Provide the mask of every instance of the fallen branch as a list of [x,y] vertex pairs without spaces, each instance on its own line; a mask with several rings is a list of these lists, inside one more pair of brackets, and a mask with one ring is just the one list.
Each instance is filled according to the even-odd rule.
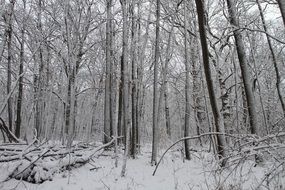
[[239,138],[233,135],[222,133],[216,132],[212,132],[210,133],[206,133],[195,136],[187,137],[182,138],[173,143],[172,145],[168,147],[162,155],[161,157],[156,165],[155,169],[152,175],[154,176],[158,168],[158,167],[166,153],[173,147],[180,142],[186,140],[196,139],[200,138],[204,136],[215,135],[221,135],[228,136],[236,138]]

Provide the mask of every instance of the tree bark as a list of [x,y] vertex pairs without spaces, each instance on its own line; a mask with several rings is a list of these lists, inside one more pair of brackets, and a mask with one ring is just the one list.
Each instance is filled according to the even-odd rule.
[[277,1],[279,5],[280,11],[283,19],[284,27],[285,25],[285,4],[284,0],[277,0]]
[[257,116],[255,108],[255,104],[254,95],[252,90],[252,86],[250,80],[250,76],[249,67],[246,58],[245,46],[244,46],[242,34],[240,30],[239,29],[239,24],[237,18],[237,13],[235,5],[233,1],[234,0],[227,0],[228,9],[230,21],[231,24],[234,29],[234,35],[237,52],[240,65],[243,82],[245,88],[245,92],[247,103],[249,116],[250,126],[250,130],[252,134],[257,134],[257,125],[258,127],[257,120]]
[[137,152],[136,147],[137,149],[137,135],[138,131],[137,120],[137,74],[136,76],[137,67],[136,62],[137,64],[136,49],[137,49],[136,44],[136,16],[134,12],[135,10],[135,0],[132,0],[130,11],[131,11],[131,19],[132,17],[131,24],[131,55],[132,75],[132,79],[131,83],[132,87],[132,91],[131,95],[132,101],[132,117],[131,115],[132,119],[131,147],[131,155],[134,159],[135,157]]
[[[12,24],[12,17],[15,1],[16,0],[10,0],[10,3],[8,8],[7,17],[7,30],[6,28],[7,34],[7,51],[8,55],[7,60],[7,94],[9,94],[11,90],[12,78],[12,72],[11,68],[12,60],[12,35],[13,31]],[[12,101],[13,103],[12,97],[9,97],[7,106],[8,110],[8,126],[10,131],[13,131],[13,112]]]
[[[207,44],[206,32],[205,25],[204,8],[203,1],[201,0],[195,0],[198,17],[199,28],[200,34],[200,39],[202,48],[203,62],[204,70],[207,84],[210,101],[214,119],[214,123],[215,129],[214,127],[215,132],[224,132],[224,128],[223,123],[221,120],[221,115],[218,106],[216,96],[214,90],[214,84],[211,77],[211,70],[209,60],[209,52]],[[225,141],[225,137],[222,135],[218,135],[216,136],[217,140],[217,151],[219,159],[223,159],[225,156],[225,148],[226,146]],[[225,164],[225,160],[224,159],[221,164],[222,168]]]
[[155,47],[154,73],[153,92],[153,120],[152,124],[153,128],[152,147],[151,165],[156,165],[157,163],[157,156],[159,140],[159,134],[158,115],[158,93],[159,95],[158,86],[158,72],[159,52],[159,47],[160,41],[159,43],[160,37],[160,0],[156,0],[156,30]]
[[111,127],[112,129],[111,122],[112,118],[111,117],[111,91],[111,86],[112,88],[111,81],[111,55],[111,39],[112,31],[111,33],[112,27],[111,12],[112,0],[107,0],[107,14],[106,33],[106,69],[105,88],[105,92],[104,111],[104,138],[103,143],[105,144],[111,140]]
[[125,176],[126,170],[127,158],[129,153],[130,137],[130,120],[129,99],[129,77],[128,58],[128,54],[127,50],[128,40],[127,38],[128,34],[127,25],[128,27],[127,12],[127,0],[122,0],[121,3],[123,18],[123,37],[122,42],[123,40],[122,55],[122,61],[124,66],[123,81],[124,79],[123,88],[123,111],[124,115],[123,119],[124,119],[125,139],[126,143],[125,144],[125,149],[121,174],[121,176]]
[[[20,52],[20,59],[19,72],[20,80],[19,78],[18,94],[17,103],[16,118],[15,135],[18,139],[20,137],[21,125],[21,116],[22,108],[23,90],[23,76],[21,76],[23,72],[24,64],[24,60],[25,42],[25,27],[26,25],[24,19],[23,22],[21,32]],[[26,8],[26,3],[24,1],[24,12]],[[25,20],[25,15],[24,18]]]
[[166,53],[166,58],[163,69],[163,79],[162,88],[164,99],[164,104],[166,127],[166,132],[169,138],[171,138],[171,126],[170,115],[170,111],[168,99],[168,83],[167,79],[168,71],[169,70],[168,67],[171,57],[170,55],[171,55],[170,49],[171,45],[171,40],[173,36],[174,25],[172,25],[170,30],[167,43]]
[[[185,99],[186,103],[185,112],[184,131],[184,137],[188,137],[189,136],[190,126],[190,111],[191,107],[190,102],[190,68],[188,56],[188,48],[187,43],[188,45],[187,30],[188,23],[187,18],[187,1],[184,1],[184,58],[185,60],[184,61],[186,73],[185,94]],[[185,156],[187,160],[190,160],[190,144],[189,140],[185,140],[184,142],[185,152]]]

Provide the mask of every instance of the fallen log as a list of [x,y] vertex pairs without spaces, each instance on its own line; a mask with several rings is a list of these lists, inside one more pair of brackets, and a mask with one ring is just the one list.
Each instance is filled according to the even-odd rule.
[[[105,148],[110,146],[114,143],[116,139],[114,137],[111,141],[98,147],[93,147],[95,146],[80,148],[75,147],[69,148],[63,148],[57,149],[57,147],[44,147],[39,150],[39,147],[31,147],[24,152],[18,153],[16,150],[17,155],[9,156],[4,158],[0,159],[0,162],[7,164],[11,163],[13,167],[9,174],[6,175],[6,178],[2,179],[2,181],[7,181],[14,178],[15,179],[23,180],[32,183],[41,183],[47,180],[52,180],[52,176],[56,173],[64,172],[64,171],[79,167],[91,161],[94,156],[98,155],[98,153]],[[15,167],[12,163],[17,163]],[[37,150],[38,151],[32,151]],[[0,157],[1,158],[1,153]]]

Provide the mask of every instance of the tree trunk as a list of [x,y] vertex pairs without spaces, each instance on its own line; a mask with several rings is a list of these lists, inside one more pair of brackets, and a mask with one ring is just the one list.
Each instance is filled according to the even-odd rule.
[[137,69],[136,62],[137,64],[136,53],[136,17],[134,12],[135,8],[135,0],[132,0],[130,11],[131,11],[131,19],[132,17],[131,26],[131,55],[132,75],[132,82],[131,80],[132,91],[131,95],[132,101],[132,124],[131,143],[131,155],[134,159],[135,157],[137,152],[136,147],[137,149],[137,135],[138,131],[137,120],[137,78],[136,73]]
[[[12,32],[13,34],[12,27],[12,17],[15,1],[16,0],[10,0],[10,2],[7,15],[7,50],[8,54],[7,61],[7,94],[9,94],[11,90],[12,78],[11,80],[12,72],[11,68],[12,60]],[[8,126],[10,131],[13,131],[13,110],[12,106],[13,102],[12,97],[9,97],[7,106],[8,110]]]
[[[145,32],[145,33],[142,37],[141,32],[142,32],[141,27],[141,21],[140,16],[141,18],[140,8],[138,8],[138,43],[142,45],[138,49],[138,63],[139,63],[137,67],[137,91],[138,103],[137,102],[138,109],[138,115],[137,119],[138,127],[138,134],[137,138],[138,150],[140,147],[140,132],[142,129],[144,119],[145,103],[144,105],[145,97],[145,85],[143,84],[144,74],[144,72],[145,52],[148,40],[149,33],[150,19],[151,12],[149,10],[148,19],[146,23]],[[140,7],[141,5],[141,0],[138,6]]]
[[43,48],[41,44],[43,39],[42,34],[43,34],[42,23],[42,0],[39,0],[37,5],[38,10],[37,21],[37,30],[38,34],[37,35],[37,40],[39,44],[40,42],[38,53],[38,58],[37,60],[39,65],[38,70],[38,74],[36,82],[36,100],[35,105],[36,103],[35,110],[35,127],[37,131],[37,138],[40,138],[42,134],[43,128],[43,118],[44,102],[43,97],[44,99],[44,67],[43,52]]
[[[117,127],[119,137],[124,135],[123,122],[123,90],[124,77],[123,75],[124,71],[123,56],[122,54],[120,64],[120,71],[121,71],[120,75],[119,86],[119,90],[118,111],[118,116]],[[125,137],[123,137],[121,141],[121,139],[119,140],[119,144],[122,144],[120,143],[125,142]]]
[[112,113],[111,106],[111,80],[111,54],[111,39],[112,31],[111,33],[112,27],[111,12],[112,0],[108,0],[107,3],[107,13],[106,32],[106,69],[105,88],[105,92],[104,111],[104,137],[103,144],[104,144],[108,143],[111,139],[111,127],[112,129],[111,122],[112,118],[111,117],[111,111]]
[[[272,43],[270,38],[268,34],[267,26],[265,20],[262,8],[260,4],[259,0],[256,0],[256,2],[258,6],[259,11],[262,23],[264,31],[265,31],[266,37],[268,44],[271,55],[274,68],[276,76],[276,86],[279,99],[282,109],[284,117],[285,115],[285,106],[284,101],[283,99],[280,85],[281,79],[279,72],[279,70],[276,57],[274,52]],[[280,1],[280,9],[282,6],[283,3],[283,9],[285,9],[285,5],[284,1],[281,2],[281,0]],[[283,11],[282,15],[284,13]],[[284,14],[283,17],[284,19]]]
[[[187,30],[188,23],[187,18],[187,1],[184,1],[184,58],[185,60],[184,61],[186,73],[185,94],[185,99],[186,103],[185,112],[184,131],[184,137],[188,137],[189,136],[190,126],[190,112],[191,108],[190,101],[190,67],[188,57],[188,48],[187,43],[188,45]],[[190,144],[189,140],[185,140],[184,142],[185,152],[185,156],[187,160],[190,160]]]
[[127,15],[127,0],[122,0],[121,3],[123,19],[123,38],[122,57],[122,61],[124,66],[123,81],[124,79],[123,88],[123,111],[124,115],[123,119],[124,119],[125,139],[126,143],[125,144],[125,149],[123,163],[122,167],[121,176],[125,176],[127,159],[129,153],[130,137],[130,120],[129,99],[129,76],[128,59],[127,55],[128,55],[127,51],[128,39],[127,40],[128,33],[127,29],[128,24]]
[[[25,27],[26,25],[24,19],[23,22],[21,32],[20,52],[20,57],[19,74],[20,77],[19,82],[18,90],[17,107],[16,114],[17,114],[15,130],[15,136],[18,138],[20,138],[21,124],[22,115],[21,117],[22,108],[23,90],[23,76],[21,76],[23,72],[24,62],[24,54],[25,48],[24,50],[25,40]],[[24,12],[26,8],[26,3],[24,1]],[[25,20],[25,17],[24,18]]]
[[166,123],[166,132],[169,138],[171,138],[171,131],[170,114],[170,110],[168,100],[168,83],[167,79],[168,71],[168,67],[171,57],[170,49],[171,45],[171,40],[173,35],[174,25],[172,25],[169,34],[167,43],[166,54],[165,52],[166,56],[165,63],[163,69],[163,79],[162,88],[164,100],[165,119]]
[[284,27],[285,25],[285,4],[284,0],[277,0],[277,1],[279,5],[280,11],[283,19]]
[[159,134],[158,115],[158,92],[159,94],[158,87],[158,71],[159,53],[159,49],[160,29],[160,23],[159,25],[160,19],[160,0],[156,0],[156,30],[155,47],[154,73],[153,92],[153,124],[152,122],[153,128],[152,148],[151,164],[156,166],[157,162],[157,156],[159,140]]
[[[205,14],[203,2],[202,0],[195,0],[196,4],[196,7],[198,15],[198,19],[200,35],[200,39],[202,48],[203,62],[204,70],[207,84],[210,101],[210,102],[212,109],[214,120],[215,131],[213,132],[224,132],[224,128],[217,102],[216,97],[214,90],[214,84],[211,77],[211,70],[209,62],[209,52],[207,44],[206,32],[205,25],[205,19],[204,14]],[[217,135],[217,151],[219,159],[223,159],[225,156],[225,137],[222,135]],[[221,164],[221,166],[225,166],[225,160],[223,160]]]
[[255,104],[254,95],[252,90],[252,86],[250,80],[250,76],[249,67],[246,58],[245,45],[244,47],[243,38],[241,32],[239,29],[239,24],[237,18],[237,13],[235,5],[233,1],[234,0],[227,0],[228,9],[230,21],[232,26],[234,29],[234,34],[235,42],[237,49],[238,57],[240,65],[241,71],[242,76],[245,89],[245,93],[247,102],[249,116],[250,126],[250,130],[252,134],[257,134],[257,125],[258,127],[257,120],[257,116],[255,108]]

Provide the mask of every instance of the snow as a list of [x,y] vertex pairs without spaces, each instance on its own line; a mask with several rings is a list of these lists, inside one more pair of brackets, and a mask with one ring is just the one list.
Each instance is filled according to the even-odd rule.
[[[71,171],[58,172],[53,176],[51,181],[46,181],[41,184],[33,184],[18,180],[13,179],[0,183],[0,190],[7,190],[13,189],[18,190],[105,190],[109,189],[114,190],[161,190],[172,190],[176,189],[181,190],[191,189],[195,190],[208,189],[217,189],[219,184],[223,184],[224,189],[255,189],[264,178],[266,172],[272,168],[272,165],[266,164],[259,166],[253,168],[254,162],[248,161],[235,165],[230,166],[222,171],[217,170],[218,166],[212,154],[204,152],[193,153],[190,161],[183,160],[180,152],[176,151],[169,152],[166,157],[162,162],[154,177],[152,174],[155,167],[150,165],[150,160],[151,154],[148,148],[144,148],[142,153],[138,155],[137,159],[129,159],[127,163],[127,170],[126,177],[120,177],[122,162],[122,151],[120,154],[119,161],[119,165],[116,169],[113,152],[104,152],[104,154],[96,158],[91,162],[81,167],[70,170]],[[0,168],[1,169],[0,180],[3,181],[8,173],[16,167],[17,162],[12,163],[1,163]]]

